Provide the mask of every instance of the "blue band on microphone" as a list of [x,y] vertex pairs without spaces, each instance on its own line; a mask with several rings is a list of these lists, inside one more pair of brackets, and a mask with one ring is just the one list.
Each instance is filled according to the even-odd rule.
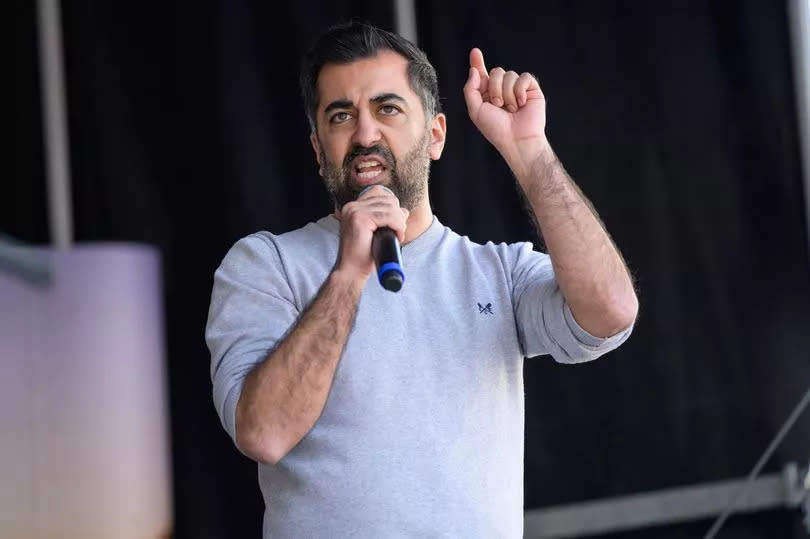
[[385,273],[389,271],[394,271],[398,273],[402,278],[404,284],[405,277],[404,273],[401,267],[398,263],[394,262],[389,262],[384,264],[379,268],[378,273],[378,278],[382,279]]

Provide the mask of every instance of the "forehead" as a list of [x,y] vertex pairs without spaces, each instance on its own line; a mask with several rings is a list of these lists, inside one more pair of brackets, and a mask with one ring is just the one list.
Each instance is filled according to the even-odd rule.
[[327,64],[320,70],[317,83],[319,108],[323,108],[331,102],[337,100],[348,100],[354,103],[365,101],[374,96],[386,93],[396,93],[412,104],[418,102],[419,98],[410,87],[407,74],[408,60],[394,51],[382,50],[375,56],[361,59],[345,64]]

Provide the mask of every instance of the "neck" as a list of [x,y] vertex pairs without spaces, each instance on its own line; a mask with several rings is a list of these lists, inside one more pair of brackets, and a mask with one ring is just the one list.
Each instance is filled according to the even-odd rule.
[[411,242],[418,237],[428,229],[432,222],[433,216],[430,205],[428,194],[426,192],[424,197],[420,202],[410,213],[407,222],[404,244]]

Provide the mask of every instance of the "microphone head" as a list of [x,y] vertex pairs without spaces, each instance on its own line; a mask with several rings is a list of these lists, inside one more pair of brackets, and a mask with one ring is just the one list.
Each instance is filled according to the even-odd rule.
[[395,262],[388,262],[378,269],[378,278],[383,288],[392,292],[398,292],[402,287],[404,283],[404,273],[400,265]]
[[383,188],[384,189],[385,189],[393,194],[395,194],[390,188],[384,185],[380,184],[371,184],[366,186],[357,194],[357,199],[361,196],[366,192],[374,187],[378,186]]

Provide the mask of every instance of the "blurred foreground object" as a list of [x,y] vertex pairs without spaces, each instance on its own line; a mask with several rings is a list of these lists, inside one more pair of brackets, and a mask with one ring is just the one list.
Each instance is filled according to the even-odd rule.
[[102,244],[63,250],[17,247],[47,262],[50,284],[37,286],[13,272],[0,271],[0,426],[4,435],[0,463],[0,538],[154,538],[171,536],[173,514],[160,257],[154,248],[136,245]]

